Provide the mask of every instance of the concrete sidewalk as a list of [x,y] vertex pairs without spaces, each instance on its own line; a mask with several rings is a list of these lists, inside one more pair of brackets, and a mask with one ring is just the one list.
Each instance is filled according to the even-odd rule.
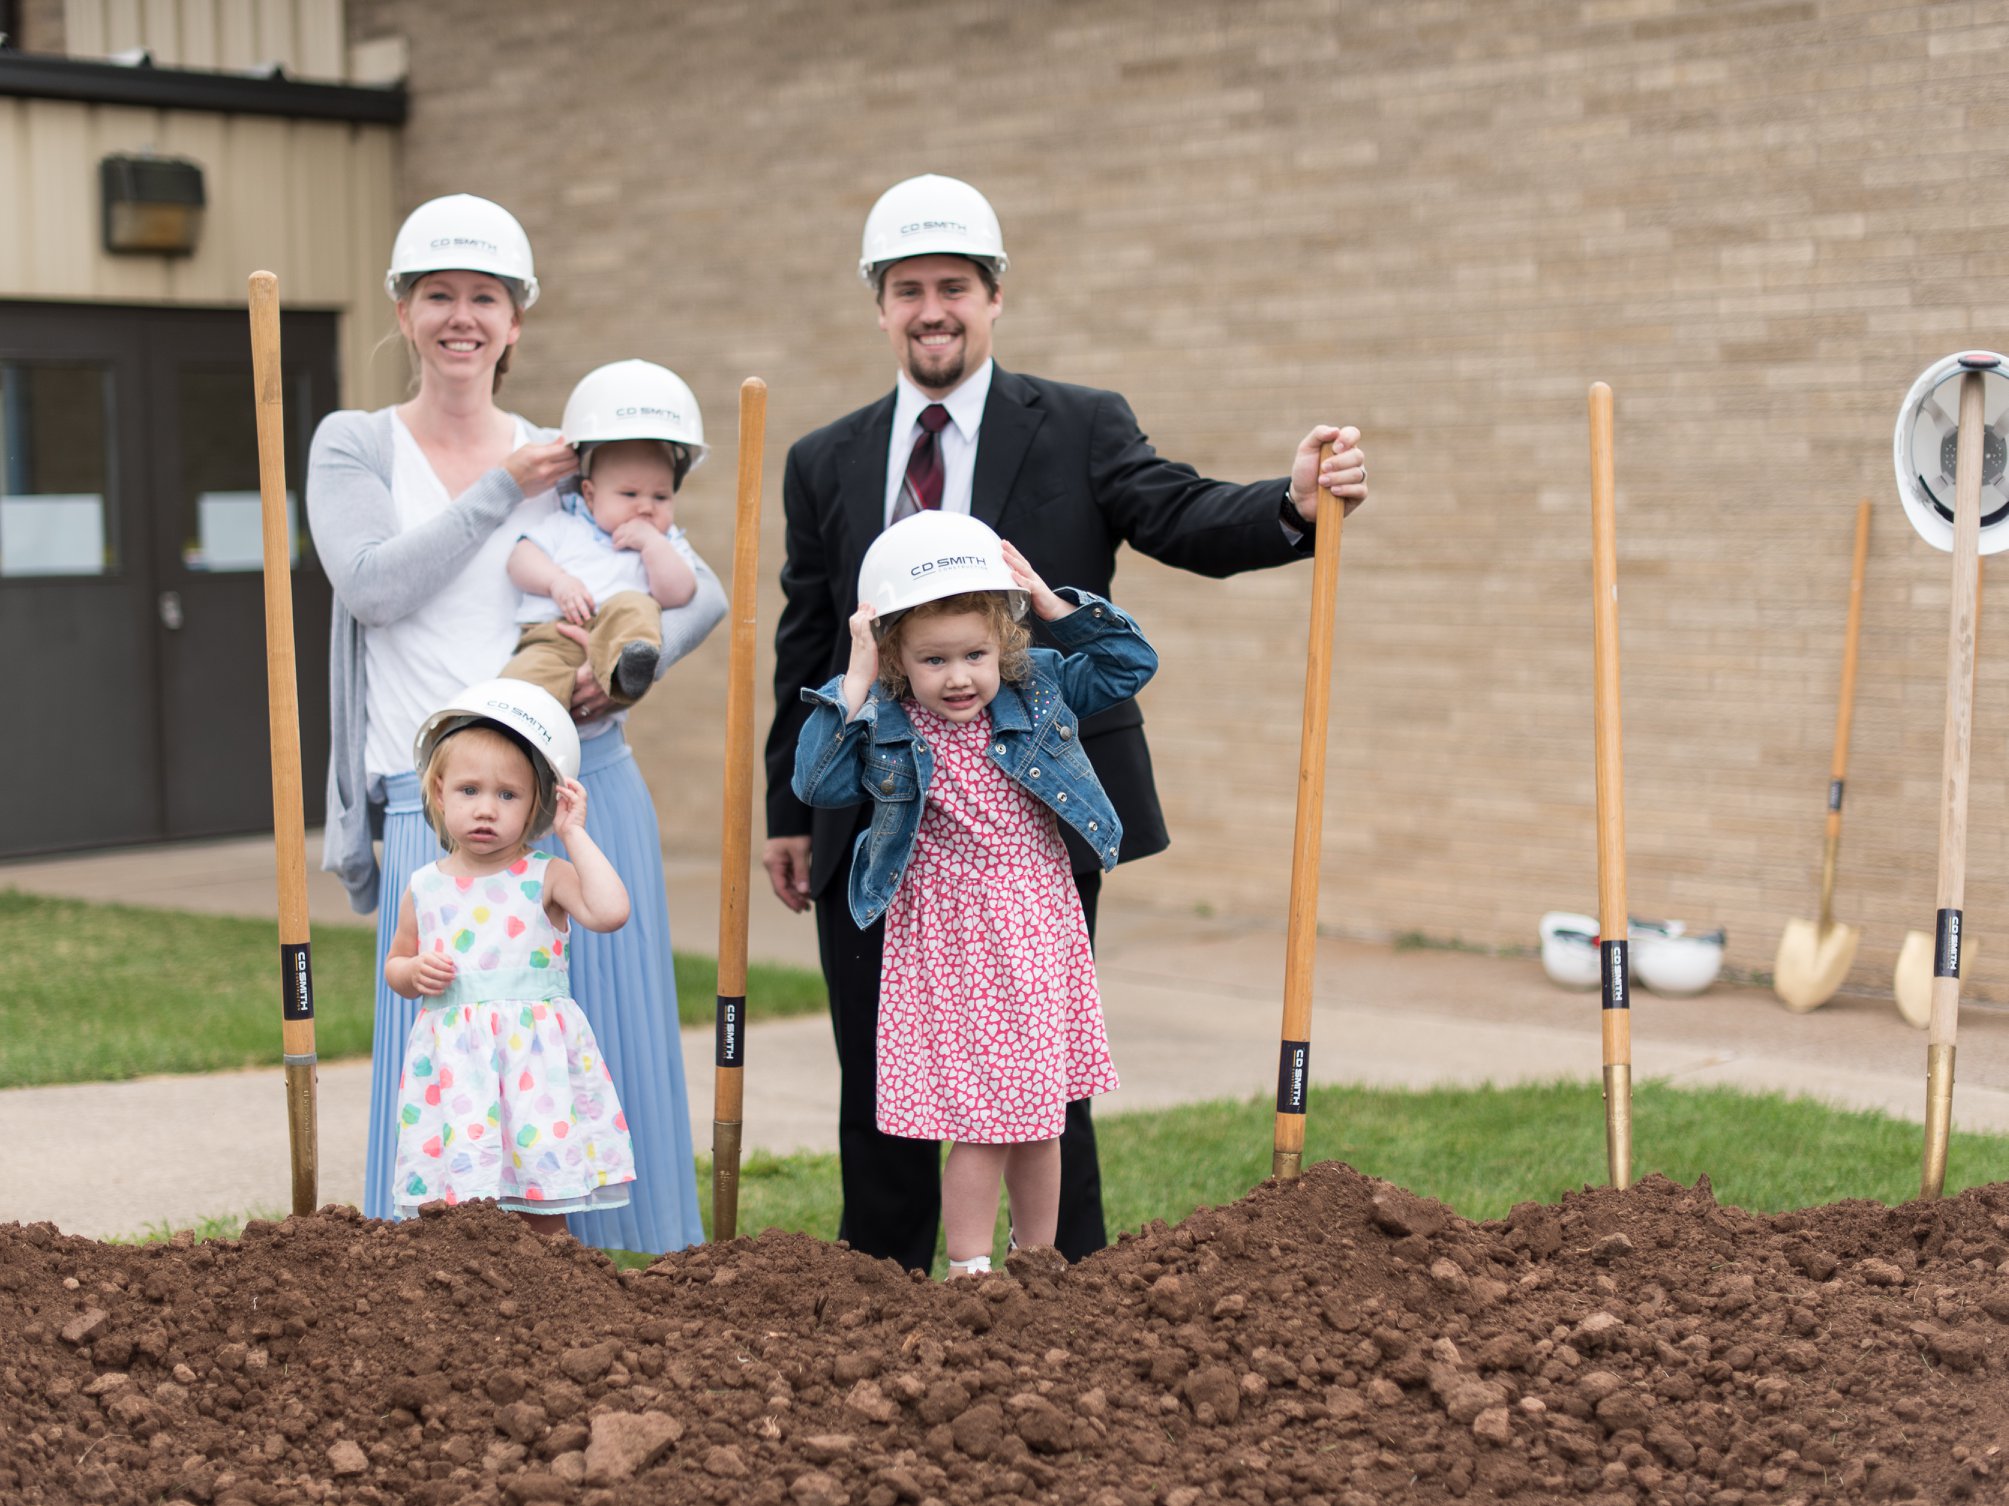
[[[0,1219],[51,1220],[67,1231],[99,1237],[214,1215],[285,1207],[289,1182],[283,1088],[278,1069],[0,1092]],[[1601,1028],[1596,996],[1557,991],[1533,960],[1324,940],[1318,945],[1312,1079],[1407,1087],[1598,1078]],[[1213,920],[1151,908],[1148,864],[1104,885],[1097,951],[1112,1044],[1124,1084],[1099,1113],[1273,1092],[1283,964],[1282,925]],[[1639,991],[1632,1010],[1635,1077],[1783,1092],[1920,1119],[1924,1102],[1924,1036],[1904,1024],[1888,999],[1846,995],[1811,1015],[1789,1015],[1766,991],[1720,987],[1699,998],[1669,1001]],[[128,903],[134,894],[170,895],[182,909],[265,916],[273,914],[270,843],[242,841],[168,846],[44,862],[0,865],[0,887]],[[779,1152],[834,1149],[835,1061],[827,1021],[800,1019],[756,1024],[747,1033],[745,1147]],[[319,1075],[322,1200],[359,1201],[368,1090],[367,1062],[324,1064]],[[1977,1009],[1963,1012],[1955,1109],[1958,1128],[2009,1131],[2009,1012]],[[667,898],[676,944],[708,953],[717,946],[716,868],[671,861]],[[754,873],[748,950],[753,959],[816,967],[813,921],[785,912]],[[710,1030],[684,1033],[695,1144],[709,1146],[712,1087]],[[317,925],[357,923],[338,888],[316,873],[309,902]]]

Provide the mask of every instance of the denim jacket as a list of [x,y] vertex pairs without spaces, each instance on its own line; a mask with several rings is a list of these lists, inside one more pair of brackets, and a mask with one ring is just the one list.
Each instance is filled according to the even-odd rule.
[[[988,754],[1006,773],[1096,848],[1105,871],[1117,862],[1122,828],[1079,742],[1078,719],[1125,700],[1147,683],[1157,668],[1157,656],[1125,612],[1093,593],[1064,588],[1058,593],[1078,603],[1080,609],[1045,625],[1069,653],[1032,648],[1030,686],[1003,683],[989,706],[992,739]],[[853,920],[862,930],[883,916],[912,855],[933,767],[932,752],[897,701],[876,683],[856,716],[847,719],[840,674],[819,689],[801,691],[813,709],[799,736],[792,783],[796,796],[811,806],[846,807],[873,800],[876,819],[856,838],[848,897]]]

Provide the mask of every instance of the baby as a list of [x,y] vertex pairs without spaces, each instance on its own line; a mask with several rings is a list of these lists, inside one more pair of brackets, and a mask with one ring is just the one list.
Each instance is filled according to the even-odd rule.
[[[579,665],[588,664],[595,680],[617,706],[632,706],[654,684],[661,650],[661,611],[688,603],[696,591],[696,578],[681,530],[673,528],[676,492],[702,453],[702,441],[671,437],[610,438],[596,443],[573,432],[575,416],[585,436],[599,431],[590,414],[574,414],[581,395],[610,376],[622,379],[622,428],[633,433],[635,367],[676,381],[673,374],[641,362],[623,362],[588,375],[567,407],[566,433],[580,441],[581,493],[519,539],[507,562],[510,579],[523,593],[518,647],[502,676],[538,684],[563,704],[569,703]],[[561,620],[586,630],[584,646],[560,629]],[[697,435],[694,400],[688,424]],[[642,412],[667,413],[667,409],[642,406]],[[682,421],[653,427],[683,429]]]

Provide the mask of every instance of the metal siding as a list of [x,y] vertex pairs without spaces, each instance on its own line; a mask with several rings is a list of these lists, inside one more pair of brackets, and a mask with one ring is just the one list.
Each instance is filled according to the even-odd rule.
[[256,58],[258,64],[277,62],[284,64],[291,71],[297,62],[296,41],[292,0],[255,0]]
[[349,77],[346,52],[344,7],[341,0],[297,0],[295,11],[296,59],[290,70],[300,77],[319,80],[344,81]]
[[[406,377],[401,346],[382,343],[393,322],[381,285],[385,259],[395,228],[396,131],[388,127],[75,104],[63,101],[0,99],[0,202],[21,205],[23,212],[0,221],[0,299],[160,302],[229,307],[242,304],[249,272],[265,268],[278,274],[286,306],[341,310],[338,358],[343,405],[378,407],[403,395]],[[188,157],[204,168],[209,205],[199,249],[187,258],[112,257],[100,249],[97,161],[104,153],[142,148]]]
[[[0,204],[28,205],[27,111],[30,107],[24,101],[0,100]],[[0,290],[25,284],[28,273],[28,240],[34,229],[33,214],[13,214],[0,221]]]
[[213,0],[218,14],[218,66],[227,69],[248,69],[260,60],[257,53],[258,41],[253,0]]
[[218,18],[213,0],[179,0],[179,44],[183,67],[213,69],[219,67]]
[[65,49],[69,55],[80,57],[102,57],[107,53],[103,0],[64,0],[64,29]]

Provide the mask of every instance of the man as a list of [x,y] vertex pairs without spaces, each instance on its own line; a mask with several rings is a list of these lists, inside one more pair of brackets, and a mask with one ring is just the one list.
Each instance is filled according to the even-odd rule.
[[[777,897],[797,913],[814,905],[841,1071],[839,1131],[844,1203],[838,1234],[859,1250],[926,1270],[933,1262],[939,1213],[938,1146],[880,1134],[874,1125],[875,1043],[883,922],[861,932],[848,915],[846,891],[854,837],[871,808],[810,811],[789,788],[798,732],[809,711],[799,692],[844,670],[861,557],[882,528],[922,507],[974,513],[1014,543],[1043,578],[1108,596],[1119,542],[1174,566],[1217,577],[1309,557],[1320,483],[1350,508],[1366,497],[1366,469],[1356,430],[1319,425],[1298,445],[1289,476],[1244,487],[1207,480],[1153,452],[1120,395],[1018,375],[993,363],[991,334],[1004,306],[998,280],[1008,264],[997,219],[986,199],[967,183],[928,174],[890,188],[867,217],[860,266],[899,366],[894,392],[796,442],[785,465],[785,604],[777,630],[776,716],[766,749],[769,835],[763,862]],[[1122,859],[1149,856],[1168,845],[1136,702],[1081,720],[1081,741],[1123,824]],[[1071,1104],[1064,1136],[1058,1249],[1073,1261],[1107,1244],[1092,1126],[1086,1101]],[[1068,835],[1086,921],[1092,939],[1101,872],[1093,854]]]

